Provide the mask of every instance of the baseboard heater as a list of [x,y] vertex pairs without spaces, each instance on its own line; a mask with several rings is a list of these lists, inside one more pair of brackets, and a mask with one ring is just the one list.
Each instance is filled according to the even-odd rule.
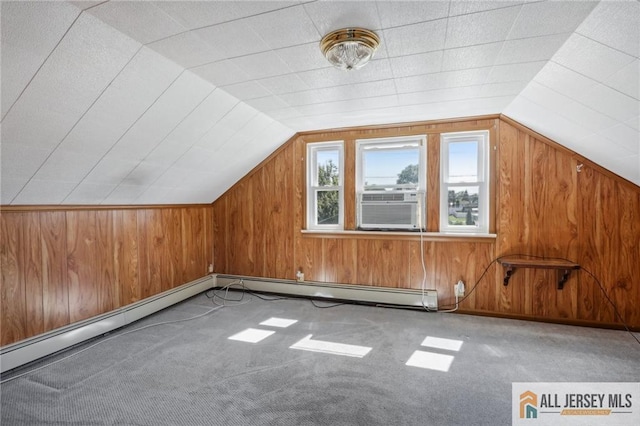
[[[299,282],[291,280],[280,280],[242,276],[218,274],[217,279],[217,287],[222,288],[241,279],[246,289],[253,291],[288,295],[363,302],[384,305],[393,305],[403,307],[417,307],[424,308],[422,290],[403,289],[328,283],[312,282]],[[430,289],[424,291],[424,303],[430,311],[438,311],[437,290]]]
[[175,288],[135,303],[95,317],[79,322],[0,348],[0,372],[5,372],[105,333],[127,325],[154,313],[215,287],[216,283],[216,275],[209,275]]

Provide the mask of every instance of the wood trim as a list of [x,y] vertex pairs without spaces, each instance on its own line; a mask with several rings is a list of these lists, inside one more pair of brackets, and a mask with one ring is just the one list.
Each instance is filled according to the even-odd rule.
[[181,284],[206,275],[214,236],[211,225],[214,207],[207,204],[192,208],[184,206],[167,208],[121,209],[62,209],[57,205],[55,211],[40,210],[30,211],[3,211],[0,215],[0,319],[1,323],[0,344],[5,345],[115,309]]
[[[367,231],[348,230],[342,231],[329,231],[301,230],[300,232],[303,238],[349,239],[364,240],[383,240],[406,241],[421,241],[421,236],[419,232]],[[496,238],[496,234],[480,235],[454,234],[449,234],[433,232],[422,233],[422,242],[434,241],[460,243],[467,242],[495,243]]]
[[[620,323],[602,322],[594,320],[589,320],[573,319],[558,317],[547,317],[525,314],[508,313],[492,311],[486,311],[470,309],[460,309],[455,312],[457,314],[481,316],[509,319],[515,320],[532,321],[555,324],[559,324],[597,328],[613,329],[618,330],[626,330],[625,325]],[[640,332],[640,326],[628,326],[629,331],[636,332]]]
[[444,124],[400,127],[388,129],[352,131],[318,131],[317,133],[300,136],[304,143],[311,143],[329,141],[336,139],[353,140],[378,139],[417,136],[424,135],[428,136],[433,135],[438,135],[442,133],[473,131],[488,130],[493,126],[493,122],[489,123],[485,122],[476,123],[464,121],[453,123],[444,128]]
[[441,154],[440,150],[441,144],[440,136],[436,134],[427,135],[426,160],[426,187],[427,191],[426,198],[426,230],[432,232],[437,232],[440,227],[440,191],[441,187],[440,182],[441,166],[440,162]]
[[[373,130],[386,130],[411,127],[412,128],[423,126],[430,126],[440,124],[445,124],[481,120],[490,120],[500,118],[500,114],[491,114],[487,115],[466,117],[459,117],[447,119],[430,120],[414,122],[406,122],[387,124],[370,125],[350,127],[326,129],[309,131],[298,132],[295,136],[302,136],[304,137],[314,135],[321,133],[358,132],[369,132]],[[416,130],[412,133],[408,133],[405,135],[425,133],[423,130]],[[442,129],[433,129],[432,133],[437,133],[442,132]]]
[[[235,186],[245,182],[247,180],[255,173],[259,171],[268,163],[273,159],[280,155],[281,152],[285,150],[288,146],[296,141],[298,137],[298,133],[296,133],[287,140],[268,156],[253,168],[244,176],[231,187],[221,194],[218,198],[221,198],[229,193]],[[211,204],[212,204],[216,201],[214,200]]]
[[541,134],[518,122],[505,115],[500,114],[500,120],[528,134],[538,140],[550,146],[555,149],[573,156],[577,161],[583,163],[603,174],[623,184],[632,186],[636,191],[640,186],[629,180],[599,165],[593,161],[570,149],[565,146],[554,141]]
[[77,211],[128,210],[156,209],[179,208],[184,209],[202,207],[211,207],[211,204],[206,203],[202,204],[179,204],[157,205],[0,205],[0,213],[5,212],[9,212],[14,213],[18,212],[53,211]]
[[497,149],[498,151],[500,133],[499,130],[499,120],[495,120],[493,126],[489,130],[489,167],[489,180],[488,184],[489,198],[489,206],[488,210],[489,218],[488,227],[489,233],[496,233],[496,217],[497,213],[496,206],[497,195],[496,193],[497,185],[496,187],[498,165],[497,160]]
[[[635,225],[639,202],[638,189],[619,184],[594,168],[586,167],[582,174],[576,171],[580,156],[524,128],[494,116],[486,120],[474,121],[470,118],[428,125],[416,123],[405,126],[376,126],[299,134],[292,141],[294,158],[284,158],[282,153],[273,160],[289,164],[293,172],[292,183],[293,198],[281,205],[291,213],[278,218],[266,210],[246,208],[256,191],[263,191],[258,179],[245,181],[226,197],[216,202],[228,203],[230,211],[244,212],[251,216],[248,220],[231,224],[214,238],[222,244],[224,234],[251,235],[258,239],[274,239],[278,247],[264,252],[265,259],[257,259],[263,264],[275,264],[288,257],[281,252],[293,250],[293,271],[301,269],[308,281],[333,281],[370,286],[419,288],[423,278],[422,259],[426,263],[427,279],[437,290],[441,301],[453,301],[452,284],[460,279],[475,283],[489,263],[499,254],[512,253],[567,257],[585,265],[602,279],[605,288],[627,323],[638,327],[640,317],[634,308],[638,288],[632,280],[639,272],[638,262],[633,262],[639,230]],[[347,144],[356,139],[425,135],[437,141],[439,133],[465,130],[489,130],[493,197],[490,216],[495,220],[492,238],[479,238],[466,235],[452,236],[433,233],[420,244],[420,234],[391,232],[387,235],[373,231],[360,234],[347,231],[305,231],[305,176],[304,157],[306,143],[341,139]],[[597,325],[617,322],[599,288],[582,275],[572,273],[563,291],[549,291],[557,275],[554,271],[525,269],[514,275],[512,285],[503,286],[503,269],[496,263],[486,271],[487,285],[464,301],[461,307],[478,312],[520,315],[524,318],[547,318],[554,322],[585,321]],[[229,251],[251,259],[255,250],[240,237],[227,240]],[[216,272],[252,274],[255,270],[240,259],[228,262],[228,268]],[[271,222],[279,220],[291,224],[293,243],[280,238],[282,224]],[[264,165],[264,179],[275,181],[278,167]],[[274,278],[293,278],[290,274],[271,268],[267,273]],[[426,173],[435,172],[439,169],[431,164]],[[258,222],[264,226],[263,230],[255,229]],[[222,213],[222,209],[215,209],[216,217]],[[435,157],[431,154],[427,160],[432,163]],[[271,193],[266,185],[266,197]],[[437,208],[438,202],[429,204]]]

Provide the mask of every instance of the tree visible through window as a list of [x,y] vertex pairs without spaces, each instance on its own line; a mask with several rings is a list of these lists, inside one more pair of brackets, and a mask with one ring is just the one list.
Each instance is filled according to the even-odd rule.
[[342,218],[343,192],[343,179],[342,175],[343,161],[343,142],[338,142],[308,143],[308,177],[307,226],[311,229],[341,229],[343,222]]
[[[317,220],[318,224],[337,224],[339,220],[339,191],[334,190],[330,191],[319,191],[317,198]],[[339,186],[339,175],[338,166],[330,159],[323,164],[318,164],[318,183],[320,187],[335,187]]]
[[362,139],[356,141],[356,229],[369,230],[415,230],[424,229],[425,225],[426,135],[412,135],[398,137]]
[[398,174],[398,178],[396,182],[398,184],[404,184],[411,183],[418,184],[419,180],[419,164],[411,164],[406,167]]

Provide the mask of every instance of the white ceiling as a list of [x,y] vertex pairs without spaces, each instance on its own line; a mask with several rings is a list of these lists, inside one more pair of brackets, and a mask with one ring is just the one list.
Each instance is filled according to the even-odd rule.
[[[640,3],[633,1],[612,2],[560,1],[279,1],[135,1],[1,2],[2,204],[151,204],[212,202],[297,131],[503,113],[640,185],[640,118],[639,99]],[[359,71],[345,72],[330,67],[317,48],[323,34],[344,26],[362,26],[376,31],[383,40],[374,60]]]

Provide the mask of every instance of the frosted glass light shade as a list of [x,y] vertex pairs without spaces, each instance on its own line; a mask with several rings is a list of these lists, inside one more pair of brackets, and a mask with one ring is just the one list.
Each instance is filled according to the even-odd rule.
[[366,64],[373,56],[379,44],[379,37],[372,31],[360,28],[346,28],[334,31],[328,34],[321,40],[320,47],[323,54],[332,65],[343,70],[351,70],[360,68]]

